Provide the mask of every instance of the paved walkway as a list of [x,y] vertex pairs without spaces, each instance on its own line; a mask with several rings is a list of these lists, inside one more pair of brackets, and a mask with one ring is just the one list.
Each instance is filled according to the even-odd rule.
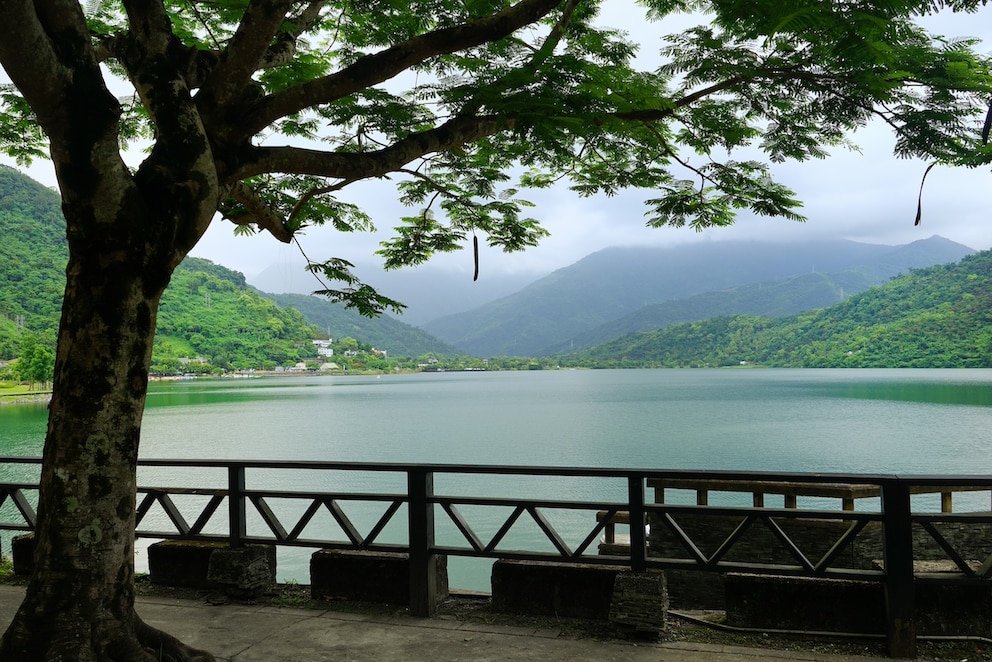
[[[342,662],[354,661],[425,662],[608,662],[612,661],[635,662],[875,662],[885,659],[684,643],[635,644],[619,641],[598,641],[560,636],[557,631],[486,625],[445,619],[420,619],[406,616],[386,617],[313,610],[232,604],[214,606],[195,601],[139,596],[137,608],[143,619],[196,647],[209,650],[221,660],[233,662]],[[6,628],[24,595],[21,587],[0,586],[0,627]]]

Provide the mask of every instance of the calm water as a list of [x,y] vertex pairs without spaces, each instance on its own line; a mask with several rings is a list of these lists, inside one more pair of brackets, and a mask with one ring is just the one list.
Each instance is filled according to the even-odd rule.
[[[439,373],[374,377],[293,377],[246,380],[202,380],[152,385],[143,430],[142,457],[336,460],[450,463],[888,473],[992,473],[992,370],[732,370],[662,370]],[[46,408],[36,405],[0,406],[0,454],[36,455],[41,453]],[[544,482],[523,487],[529,495],[561,496],[561,489],[578,490],[568,498],[584,498],[584,486]],[[452,568],[452,584],[472,588],[487,588],[477,572]],[[306,578],[305,560],[280,557],[280,576]],[[505,489],[479,486],[480,478],[438,485],[438,491]],[[378,479],[400,485],[396,476]],[[623,485],[604,488],[622,494]]]

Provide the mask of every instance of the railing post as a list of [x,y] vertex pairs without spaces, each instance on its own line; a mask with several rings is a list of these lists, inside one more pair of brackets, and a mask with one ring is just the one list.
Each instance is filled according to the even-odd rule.
[[241,548],[247,535],[246,526],[245,491],[246,490],[245,469],[244,465],[228,465],[229,531],[229,543],[231,548]]
[[645,508],[644,501],[645,496],[644,479],[640,476],[628,476],[629,519],[631,567],[633,572],[642,572],[646,570]]
[[431,500],[433,496],[433,473],[426,469],[417,468],[408,471],[409,551],[410,611],[412,615],[423,617],[433,616],[436,612],[439,600],[438,559],[431,551],[434,546],[434,506]]
[[914,619],[915,603],[911,506],[909,485],[904,482],[890,481],[882,484],[883,541],[886,605],[886,625],[889,656],[897,658],[917,658],[916,628]]

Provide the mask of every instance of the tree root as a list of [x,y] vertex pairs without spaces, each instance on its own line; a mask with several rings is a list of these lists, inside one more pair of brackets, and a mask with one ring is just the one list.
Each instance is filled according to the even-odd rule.
[[138,640],[145,651],[154,655],[153,660],[165,662],[215,662],[214,656],[208,652],[192,648],[171,635],[147,625],[136,614],[135,619],[135,630]]
[[[100,640],[99,629],[91,630],[85,623],[77,623],[77,627],[70,627],[65,622],[53,628],[50,621],[39,627],[21,611],[17,615],[0,641],[0,660],[16,660],[20,662],[48,662],[57,660],[61,662],[216,662],[213,654],[190,647],[174,637],[146,624],[135,613],[131,628],[123,628],[113,636]],[[90,636],[73,636],[84,632]]]

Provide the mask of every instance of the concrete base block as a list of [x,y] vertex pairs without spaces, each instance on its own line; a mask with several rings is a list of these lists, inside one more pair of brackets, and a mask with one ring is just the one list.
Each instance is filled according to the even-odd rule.
[[724,578],[722,574],[714,572],[705,572],[693,570],[669,569],[665,572],[670,608],[685,610],[725,610],[725,597]]
[[984,583],[978,584],[953,586],[936,584],[917,586],[916,605],[916,620],[917,632],[922,635],[961,636],[978,636],[986,638],[992,637],[992,586]]
[[728,573],[725,578],[727,624],[732,626],[773,629],[848,632],[871,634],[885,633],[885,599],[882,586],[875,582],[831,579],[757,575]]
[[[727,625],[758,628],[884,634],[886,625],[885,592],[881,583],[830,579],[733,574],[726,574]],[[992,586],[985,584],[930,584],[918,583],[916,588],[914,620],[917,634],[933,636],[992,636]]]
[[229,547],[225,542],[207,542],[170,540],[150,544],[147,551],[150,580],[154,583],[169,586],[196,588],[213,588],[207,577],[210,559],[213,552]]
[[32,574],[34,566],[34,533],[23,534],[25,535],[13,536],[11,544],[11,553],[13,570],[16,575],[28,575]]
[[665,574],[661,572],[641,572],[624,571],[616,575],[610,608],[609,619],[621,632],[631,637],[657,639],[667,631],[668,597]]
[[251,545],[241,548],[231,549],[226,542],[169,540],[152,544],[148,548],[148,559],[151,582],[163,585],[207,589],[219,589],[238,597],[252,597],[271,590],[276,580],[276,551],[274,545]]
[[502,560],[495,561],[492,570],[492,594],[493,606],[496,611],[574,618],[583,618],[605,620],[609,618],[616,576],[627,569],[623,566],[580,564],[561,564],[550,562]]
[[270,545],[249,545],[241,548],[227,548],[215,550],[210,556],[207,574],[208,581],[228,594],[238,597],[256,597],[264,594],[274,588],[276,576],[276,568],[275,547]]
[[[330,597],[405,605],[410,603],[410,581],[409,554],[402,553],[323,549],[316,552],[310,557],[311,594],[316,600]],[[447,557],[438,555],[432,560],[435,565],[434,572],[437,579],[436,598],[440,601],[448,596]]]

